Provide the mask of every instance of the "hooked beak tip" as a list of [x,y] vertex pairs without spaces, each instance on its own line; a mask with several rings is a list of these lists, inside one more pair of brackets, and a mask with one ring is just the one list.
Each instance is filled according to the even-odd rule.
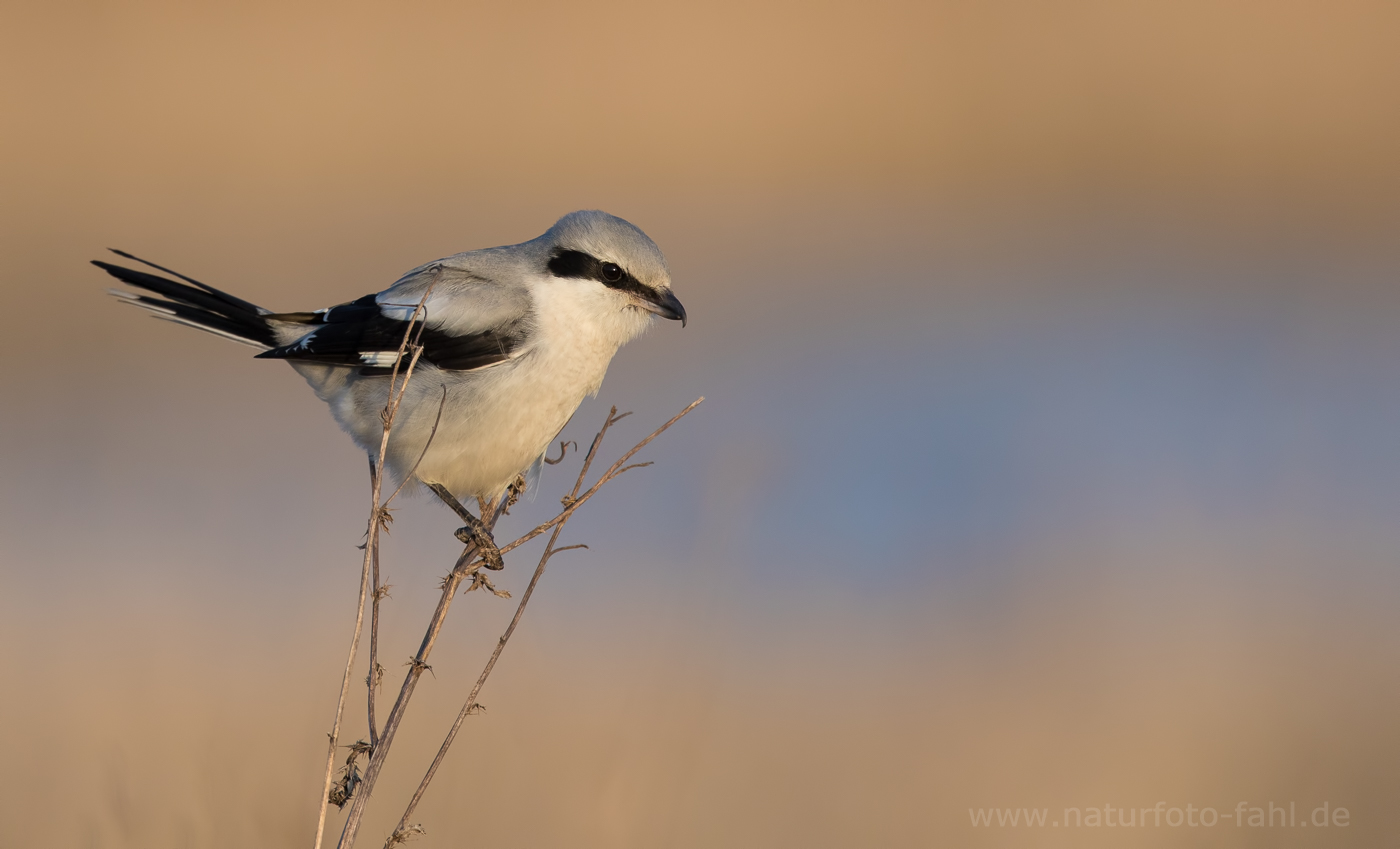
[[672,292],[668,291],[651,293],[645,297],[639,298],[641,307],[657,315],[670,320],[679,320],[682,324],[682,328],[686,326],[688,319],[687,313],[685,308]]

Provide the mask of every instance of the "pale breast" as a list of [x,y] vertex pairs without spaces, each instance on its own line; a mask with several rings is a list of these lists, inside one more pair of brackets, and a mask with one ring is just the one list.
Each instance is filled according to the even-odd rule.
[[646,327],[648,315],[624,306],[610,293],[584,281],[559,281],[541,289],[537,301],[538,332],[524,353],[512,360],[474,372],[456,374],[427,369],[411,390],[412,405],[406,401],[403,425],[397,425],[388,460],[401,476],[407,472],[423,451],[442,396],[439,386],[448,386],[440,425],[415,475],[419,478],[440,483],[461,496],[495,497],[546,450],[586,396],[597,393],[608,366],[619,347]]

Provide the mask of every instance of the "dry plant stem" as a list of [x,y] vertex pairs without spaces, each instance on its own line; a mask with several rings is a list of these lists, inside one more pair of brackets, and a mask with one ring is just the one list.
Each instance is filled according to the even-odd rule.
[[[468,545],[458,559],[452,570],[443,580],[440,598],[418,651],[408,664],[410,668],[371,755],[345,823],[338,846],[348,849],[354,842],[366,806],[417,683],[423,672],[431,668],[427,662],[460,583],[475,571],[473,561],[477,553],[476,545]],[[481,521],[488,531],[492,530],[500,517],[504,499],[481,505]],[[434,492],[460,516],[468,511],[449,493],[434,488]]]
[[[563,511],[552,519],[540,525],[508,544],[500,547],[500,552],[504,554],[535,538],[560,523],[568,520],[572,513],[595,495],[604,485],[632,468],[651,464],[649,463],[626,465],[629,460],[654,439],[700,405],[705,400],[702,396],[695,401],[640,442],[616,461],[595,484],[582,494],[570,500]],[[592,453],[590,448],[590,462]]]
[[[372,792],[417,683],[423,672],[429,668],[427,661],[461,582],[474,571],[471,566],[477,550],[475,545],[468,545],[449,574],[444,578],[440,598],[418,651],[409,663],[409,668],[397,698],[387,718],[377,746],[372,753],[343,829],[339,844],[342,849],[352,846],[362,819],[364,808]],[[489,517],[483,521],[489,531],[494,526],[500,514],[492,504],[491,509],[481,511]]]
[[[385,521],[386,512],[380,501],[384,466],[384,458],[394,417],[423,348],[417,342],[421,339],[424,304],[435,286],[436,279],[428,286],[408,322],[390,380],[385,408],[381,414],[383,429],[380,448],[372,468],[371,481],[372,506],[367,531],[355,626],[329,741],[327,765],[320,799],[314,849],[320,849],[323,840],[335,759],[345,704],[363,625],[365,603],[371,570],[377,555],[379,532]],[[411,349],[411,359],[399,383],[399,364]]]
[[[430,668],[427,661],[461,582],[475,572],[478,565],[473,562],[477,553],[476,545],[468,545],[453,568],[443,580],[440,598],[418,651],[409,662],[410,667],[369,760],[346,819],[338,845],[339,849],[350,849],[354,844],[366,807],[412,695],[423,672]],[[628,470],[645,464],[626,465],[627,461],[655,438],[702,402],[700,398],[635,446],[607,470],[597,483],[581,496],[571,496],[564,511],[554,519],[538,527],[501,550],[509,550],[563,522],[583,503],[594,495],[602,485]],[[480,520],[488,532],[493,531],[507,499],[503,498],[481,505]],[[614,407],[608,423],[595,439],[580,475],[580,485],[589,468],[603,434],[609,426],[621,418]],[[448,496],[444,501],[460,515],[465,509]]]
[[[378,742],[378,727],[376,717],[376,699],[380,675],[378,657],[379,608],[384,592],[380,579],[380,539],[377,531],[373,534],[372,559],[372,602],[369,666],[367,681],[367,715],[371,752]],[[436,418],[420,456],[404,480],[384,502],[383,507],[387,510],[388,504],[394,500],[414,473],[433,442],[440,422],[445,404],[446,390],[444,385]],[[375,482],[375,491],[378,492],[378,477],[382,468],[382,460],[380,464],[371,464],[371,473]]]
[[371,618],[367,688],[367,714],[370,749],[377,745],[376,701],[377,689],[379,610],[382,595],[381,591],[378,534],[373,539],[371,579]]
[[[329,735],[328,757],[320,803],[315,842],[315,848],[319,849],[323,838],[325,821],[329,800],[329,794],[334,772],[334,765],[343,712],[363,624],[364,606],[371,565],[371,550],[367,540],[361,580],[354,633],[348,655],[339,698],[332,729]],[[372,475],[372,484],[376,505],[378,497],[378,475]]]
[[[541,529],[552,523],[554,529],[538,564],[510,622],[458,714],[445,739],[395,829],[385,845],[387,849],[406,839],[411,829],[408,821],[425,793],[466,718],[477,709],[477,699],[505,646],[516,629],[535,589],[553,555],[563,551],[584,546],[555,547],[565,525],[572,514],[583,501],[579,493],[603,439],[610,428],[628,414],[618,415],[614,406],[603,426],[592,442],[574,486],[564,501],[568,506],[555,521],[541,525]],[[605,483],[626,471],[625,463],[642,448],[694,409],[703,401],[703,396],[656,430],[615,463],[589,492],[590,496]],[[537,532],[533,531],[507,547],[513,548]]]

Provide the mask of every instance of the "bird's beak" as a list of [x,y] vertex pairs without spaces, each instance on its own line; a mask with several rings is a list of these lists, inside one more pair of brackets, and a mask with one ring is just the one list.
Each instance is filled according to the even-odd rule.
[[685,308],[670,290],[659,291],[649,290],[644,294],[637,294],[637,305],[641,308],[667,319],[681,321],[684,328],[688,317]]

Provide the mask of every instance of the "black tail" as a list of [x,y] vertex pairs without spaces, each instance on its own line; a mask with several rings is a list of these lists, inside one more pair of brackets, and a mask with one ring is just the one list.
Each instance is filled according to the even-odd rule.
[[260,348],[272,348],[278,344],[272,328],[266,319],[268,311],[191,278],[116,249],[111,249],[113,253],[178,278],[181,282],[157,275],[99,261],[92,263],[127,285],[155,293],[160,298],[113,289],[111,293],[127,303],[152,311],[158,317],[196,328]]

